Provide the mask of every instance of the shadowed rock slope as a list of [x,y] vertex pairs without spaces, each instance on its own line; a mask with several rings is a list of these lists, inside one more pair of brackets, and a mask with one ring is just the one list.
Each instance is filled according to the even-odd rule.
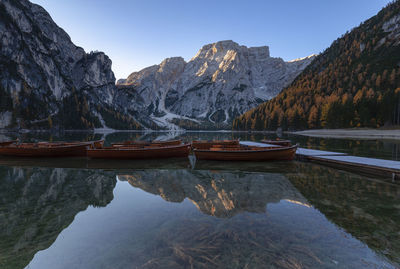
[[141,128],[129,115],[122,115],[122,111],[119,107],[114,105],[113,98],[115,87],[115,78],[111,68],[111,61],[103,52],[95,52],[87,53],[81,48],[74,45],[67,33],[57,26],[46,11],[41,7],[26,0],[1,0],[0,6],[0,128],[7,128],[48,129],[52,128],[75,129],[111,128],[132,129]]

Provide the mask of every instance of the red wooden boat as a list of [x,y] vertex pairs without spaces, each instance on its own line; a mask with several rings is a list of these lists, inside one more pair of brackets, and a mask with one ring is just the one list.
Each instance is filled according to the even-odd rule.
[[89,146],[91,148],[102,148],[104,144],[104,140],[99,140],[95,141],[79,142],[67,142],[62,144],[68,145],[81,144],[85,144]]
[[268,144],[281,146],[285,146],[287,147],[292,146],[292,144],[290,140],[261,140],[262,143]]
[[82,156],[86,156],[86,151],[88,144],[84,143],[70,144],[44,143],[23,143],[21,144],[13,144],[6,146],[0,148],[0,155],[6,156],[27,157],[61,157]]
[[179,140],[161,141],[160,141],[155,140],[150,142],[148,141],[125,141],[120,143],[116,143],[110,144],[114,147],[124,147],[131,146],[135,147],[138,146],[151,145],[155,145],[160,147],[165,146],[170,146],[181,145],[183,141]]
[[215,145],[226,146],[239,146],[239,140],[216,140],[212,141],[202,140],[195,140],[193,141],[192,142],[192,148],[195,149],[208,149],[213,146]]
[[292,160],[294,157],[297,149],[297,145],[288,147],[253,147],[245,146],[231,147],[215,146],[215,145],[207,149],[194,149],[193,151],[197,159],[211,160],[232,161],[263,161],[286,160]]
[[112,159],[152,159],[163,158],[184,157],[188,157],[190,150],[190,144],[180,144],[182,145],[162,146],[152,145],[148,145],[138,146],[134,147],[130,145],[126,146],[112,147],[97,149],[87,149],[87,156],[91,158]]
[[18,142],[18,140],[14,140],[10,141],[0,142],[0,147],[7,146]]

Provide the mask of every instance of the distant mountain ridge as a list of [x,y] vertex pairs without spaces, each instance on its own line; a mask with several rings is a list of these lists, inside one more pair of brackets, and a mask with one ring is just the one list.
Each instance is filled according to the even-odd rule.
[[400,125],[400,1],[394,1],[376,15],[333,42],[331,46],[318,56],[314,60],[292,83],[274,98],[245,113],[233,121],[233,128],[240,130],[274,130],[278,128],[289,129],[324,128],[375,127]]
[[180,57],[167,58],[161,63],[131,74],[127,79],[118,81],[117,86],[111,67],[111,61],[103,52],[93,52],[87,53],[81,48],[73,44],[67,33],[56,25],[48,13],[41,7],[26,0],[2,0],[0,4],[0,90],[0,129],[86,129],[223,129],[230,128],[232,120],[244,112],[273,97],[292,81],[316,56],[312,56],[288,62],[270,56],[268,46],[247,48],[229,40],[203,46],[189,62]]
[[242,46],[230,40],[204,45],[188,63],[181,57],[166,58],[161,64],[148,67],[138,72],[134,72],[125,79],[118,80],[117,84],[118,90],[115,97],[116,103],[120,106],[125,108],[126,113],[132,113],[135,118],[149,126],[155,125],[166,128],[176,128],[180,126],[185,128],[224,127],[229,127],[232,119],[249,109],[256,106],[264,101],[272,98],[293,80],[313,59],[315,55],[292,61],[286,62],[279,58],[270,57],[269,48],[265,46],[261,47],[250,47]]

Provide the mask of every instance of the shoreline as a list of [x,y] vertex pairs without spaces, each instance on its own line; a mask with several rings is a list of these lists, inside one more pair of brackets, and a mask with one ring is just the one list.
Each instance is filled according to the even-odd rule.
[[400,140],[400,129],[390,129],[386,130],[382,129],[313,129],[309,130],[290,132],[284,132],[290,134],[306,136],[312,137],[331,138],[351,138],[374,139],[391,139]]

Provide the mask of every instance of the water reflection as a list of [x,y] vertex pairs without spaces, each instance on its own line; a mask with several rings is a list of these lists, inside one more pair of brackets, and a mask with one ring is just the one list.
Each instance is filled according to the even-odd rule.
[[277,203],[284,199],[290,201],[308,206],[306,199],[292,185],[285,177],[279,174],[266,174],[237,172],[217,171],[165,170],[151,170],[149,171],[138,171],[129,175],[119,175],[118,179],[122,181],[128,181],[130,185],[141,189],[147,192],[161,196],[165,200],[171,202],[181,202],[186,198],[190,200],[201,212],[205,214],[222,218],[231,217],[239,213],[244,212],[265,213],[267,203]]
[[299,163],[238,163],[234,165],[226,163],[206,162],[194,169],[171,162],[169,169],[167,163],[160,163],[160,167],[103,170],[85,169],[0,167],[0,268],[40,268],[256,268],[394,268],[400,263],[399,232],[400,186],[371,180],[352,174],[311,164]]
[[88,206],[105,207],[113,198],[112,191],[116,183],[116,179],[106,174],[93,171],[53,169],[0,167],[0,268],[24,268],[38,251],[45,249],[52,245],[61,231],[72,223],[77,213],[86,210]]
[[309,165],[302,163],[297,163],[298,169],[294,172],[286,174],[295,187],[318,209],[330,220],[367,244],[371,248],[386,256],[393,261],[400,265],[400,186],[367,178],[318,165]]

